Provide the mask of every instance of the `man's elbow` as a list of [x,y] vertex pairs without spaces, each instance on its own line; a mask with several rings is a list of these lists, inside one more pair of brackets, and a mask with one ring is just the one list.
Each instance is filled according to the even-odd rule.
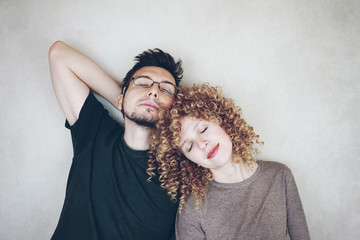
[[55,60],[56,59],[60,58],[61,54],[65,49],[67,46],[64,42],[60,41],[55,41],[51,47],[50,46],[49,53],[49,60],[50,62]]

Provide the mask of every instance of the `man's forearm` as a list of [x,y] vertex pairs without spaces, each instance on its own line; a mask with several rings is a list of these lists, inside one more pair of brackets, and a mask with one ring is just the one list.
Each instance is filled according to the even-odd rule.
[[71,71],[77,78],[83,82],[93,91],[97,93],[103,97],[116,107],[117,104],[117,100],[121,93],[121,89],[120,84],[91,59],[82,53],[66,44],[60,41],[56,41],[53,45],[50,50],[55,58]]

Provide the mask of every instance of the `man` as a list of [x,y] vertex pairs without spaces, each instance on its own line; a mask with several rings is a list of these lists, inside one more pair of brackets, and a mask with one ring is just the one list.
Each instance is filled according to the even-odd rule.
[[[181,59],[177,62],[168,54],[157,49],[144,52],[136,57],[137,62],[125,77],[121,88],[117,82],[89,58],[81,53],[62,42],[58,41],[50,48],[49,55],[51,78],[57,99],[67,119],[66,125],[71,131],[74,152],[74,156],[68,180],[65,201],[58,225],[52,237],[53,240],[62,239],[129,239],[133,240],[150,239],[171,239],[174,232],[174,224],[177,207],[176,203],[171,202],[165,191],[161,188],[156,177],[151,181],[147,181],[147,154],[149,146],[149,138],[160,109],[169,107],[173,101],[182,76]],[[124,113],[124,129],[111,118],[108,113],[93,95],[92,91],[98,93],[110,102],[118,109]]]

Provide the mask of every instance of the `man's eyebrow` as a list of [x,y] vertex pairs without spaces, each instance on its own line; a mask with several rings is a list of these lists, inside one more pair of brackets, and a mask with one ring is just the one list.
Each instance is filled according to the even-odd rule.
[[162,80],[161,83],[169,83],[173,85],[175,84],[170,81],[166,80]]
[[[139,76],[135,76],[133,77],[139,78],[143,77],[151,80],[155,82],[152,78],[146,75],[137,75]],[[172,81],[166,80],[161,80],[160,83],[168,83],[174,85],[174,83],[170,82]]]
[[146,75],[138,75],[133,77],[140,78],[142,77],[147,78],[153,80],[148,76]]

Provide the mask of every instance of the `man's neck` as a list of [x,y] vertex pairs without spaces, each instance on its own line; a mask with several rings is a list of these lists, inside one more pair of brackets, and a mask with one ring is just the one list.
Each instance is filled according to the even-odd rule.
[[149,149],[149,146],[150,136],[153,130],[153,129],[149,127],[141,126],[132,121],[125,118],[125,124],[124,139],[126,143],[131,149],[136,150],[145,150]]

